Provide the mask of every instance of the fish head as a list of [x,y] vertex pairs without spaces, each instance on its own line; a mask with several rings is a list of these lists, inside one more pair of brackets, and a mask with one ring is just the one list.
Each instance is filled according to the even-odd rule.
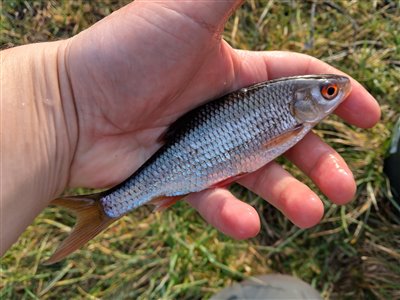
[[347,97],[351,90],[351,86],[350,81],[347,77],[338,75],[314,75],[310,76],[302,76],[294,81],[294,95],[292,103],[292,114],[302,123],[317,123],[335,110],[338,105]]

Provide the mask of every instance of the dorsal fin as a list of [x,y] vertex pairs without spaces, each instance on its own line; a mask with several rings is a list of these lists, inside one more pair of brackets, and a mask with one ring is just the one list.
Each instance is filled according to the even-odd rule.
[[212,107],[218,107],[219,104],[223,105],[224,101],[230,99],[234,99],[238,101],[241,101],[240,97],[233,96],[235,93],[238,94],[253,92],[265,86],[267,82],[263,82],[246,88],[242,88],[230,93],[223,94],[206,102],[205,104],[203,103],[181,116],[176,120],[158,137],[157,142],[161,143],[165,143],[171,140],[171,138],[184,131],[190,129],[188,125],[192,119],[203,111],[207,111]]
[[187,126],[194,117],[199,111],[201,108],[202,110],[204,106],[202,107],[197,107],[193,109],[185,114],[181,116],[176,120],[170,124],[168,128],[158,137],[157,142],[161,143],[165,143],[169,141],[175,136],[184,130],[188,130]]

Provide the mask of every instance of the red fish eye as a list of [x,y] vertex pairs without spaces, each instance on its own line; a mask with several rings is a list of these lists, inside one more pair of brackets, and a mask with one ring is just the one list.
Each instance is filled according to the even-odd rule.
[[324,98],[328,100],[331,100],[337,96],[338,92],[338,86],[335,84],[328,84],[321,87],[321,93]]

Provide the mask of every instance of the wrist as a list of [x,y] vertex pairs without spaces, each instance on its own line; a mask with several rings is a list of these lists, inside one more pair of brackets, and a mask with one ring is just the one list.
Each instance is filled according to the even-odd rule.
[[1,216],[1,229],[13,230],[13,234],[7,233],[2,241],[0,250],[5,250],[14,242],[16,238],[43,208],[47,206],[52,199],[61,193],[67,184],[70,165],[76,145],[77,135],[77,120],[72,96],[68,84],[68,78],[63,61],[63,54],[68,41],[50,43],[35,44],[13,48],[1,52],[2,71],[1,76],[1,173],[1,210],[8,213]]
[[[73,97],[69,84],[68,74],[64,62],[64,55],[68,42],[63,40],[58,42],[35,44],[10,49],[2,52],[2,62],[3,66],[2,79],[2,121],[3,128],[2,151],[10,168],[7,177],[21,177],[23,172],[27,177],[35,177],[35,182],[41,185],[42,198],[49,200],[59,194],[66,186],[68,180],[69,166],[71,162],[76,144],[77,136],[77,121]],[[25,171],[28,167],[29,173]],[[30,178],[24,179],[30,181]]]

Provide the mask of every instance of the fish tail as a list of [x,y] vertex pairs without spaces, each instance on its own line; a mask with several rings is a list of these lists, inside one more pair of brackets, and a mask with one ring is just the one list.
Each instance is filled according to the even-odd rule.
[[62,206],[74,212],[77,217],[76,223],[68,237],[63,241],[54,253],[48,260],[44,262],[45,265],[49,265],[58,262],[82,246],[109,226],[110,224],[119,219],[120,218],[109,218],[104,212],[100,202],[100,194],[90,194],[92,195],[72,196],[59,198],[52,201],[51,204]]

